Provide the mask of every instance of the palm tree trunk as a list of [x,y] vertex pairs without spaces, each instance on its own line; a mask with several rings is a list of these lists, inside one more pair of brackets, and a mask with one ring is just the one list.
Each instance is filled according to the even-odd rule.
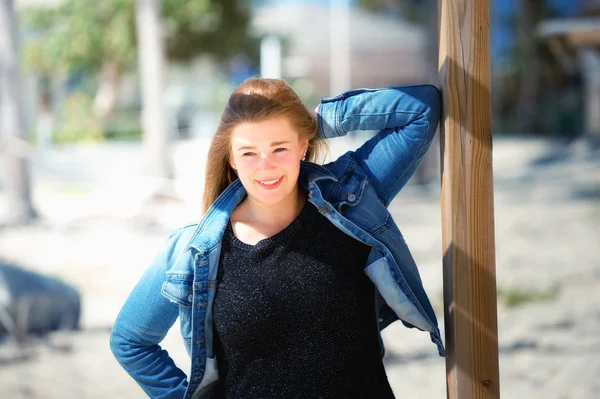
[[164,48],[161,30],[160,2],[156,0],[136,0],[136,26],[137,32],[139,68],[141,77],[142,99],[142,117],[143,135],[147,161],[152,174],[157,180],[157,191],[168,189],[173,177],[173,168],[170,156],[170,133],[166,119],[165,111],[163,82],[164,78]]
[[0,138],[2,138],[2,149],[6,174],[6,189],[9,209],[7,221],[8,225],[25,224],[35,219],[36,215],[31,201],[29,167],[27,158],[29,146],[27,142],[22,111],[21,88],[19,65],[18,20],[15,13],[13,0],[0,0]]
[[100,85],[94,99],[94,108],[96,115],[99,119],[102,130],[102,134],[106,137],[107,133],[108,122],[116,107],[118,96],[118,88],[120,77],[120,68],[117,62],[106,61],[102,67],[100,81]]

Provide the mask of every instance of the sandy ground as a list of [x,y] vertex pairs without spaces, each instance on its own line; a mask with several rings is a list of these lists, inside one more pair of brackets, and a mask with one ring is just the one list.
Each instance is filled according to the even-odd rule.
[[[0,229],[0,259],[58,277],[78,287],[83,297],[82,332],[62,332],[31,340],[23,349],[6,340],[0,343],[0,398],[144,398],[144,394],[113,359],[108,347],[109,329],[123,301],[171,229],[196,218],[199,206],[206,141],[196,140],[178,144],[174,149],[177,179],[172,191],[177,197],[150,202],[146,199],[159,182],[149,178],[137,144],[61,147],[33,158],[34,200],[43,219],[30,227]],[[505,398],[600,398],[600,156],[576,149],[569,152],[559,143],[535,140],[503,139],[494,143],[495,207],[501,395]],[[441,215],[438,184],[422,189],[408,185],[390,207],[417,261],[425,284],[443,325]],[[445,398],[445,364],[426,334],[395,324],[384,331],[386,369],[397,398]],[[185,371],[190,363],[175,327],[168,335],[163,345]],[[332,157],[357,144],[351,139],[332,140]],[[0,222],[7,211],[3,194],[0,190]],[[521,306],[510,305],[520,298]]]

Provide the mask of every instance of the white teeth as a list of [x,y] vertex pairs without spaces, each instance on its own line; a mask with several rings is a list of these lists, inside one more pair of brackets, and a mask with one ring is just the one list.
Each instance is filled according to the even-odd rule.
[[259,183],[266,185],[272,185],[278,182],[279,182],[280,178],[279,179],[267,181],[260,181]]

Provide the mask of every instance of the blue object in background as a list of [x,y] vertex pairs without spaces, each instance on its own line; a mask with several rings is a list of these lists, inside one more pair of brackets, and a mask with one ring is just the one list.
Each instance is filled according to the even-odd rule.
[[79,328],[81,309],[81,301],[79,292],[72,286],[57,279],[43,275],[0,261],[0,335],[7,334],[15,335],[17,339],[31,333],[46,333],[56,330],[63,329],[74,330]]

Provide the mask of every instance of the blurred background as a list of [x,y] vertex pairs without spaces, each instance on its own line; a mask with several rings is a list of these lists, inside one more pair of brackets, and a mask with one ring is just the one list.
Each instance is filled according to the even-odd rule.
[[[199,219],[207,147],[227,98],[235,86],[250,76],[282,77],[292,85],[311,110],[321,98],[352,88],[438,83],[437,2],[413,0],[137,0],[4,0],[0,1],[0,313],[0,398],[141,398],[145,396],[113,358],[108,346],[109,331],[121,305],[172,229]],[[506,398],[600,398],[600,179],[600,2],[596,0],[490,0],[491,78],[501,393]],[[443,329],[442,264],[439,146],[437,140],[415,176],[390,207],[419,267]],[[445,365],[425,333],[409,330],[396,323],[384,331],[386,370],[398,398],[445,398]],[[358,146],[372,134],[356,132],[330,141],[330,160]],[[175,324],[163,345],[186,373],[189,362]]]

